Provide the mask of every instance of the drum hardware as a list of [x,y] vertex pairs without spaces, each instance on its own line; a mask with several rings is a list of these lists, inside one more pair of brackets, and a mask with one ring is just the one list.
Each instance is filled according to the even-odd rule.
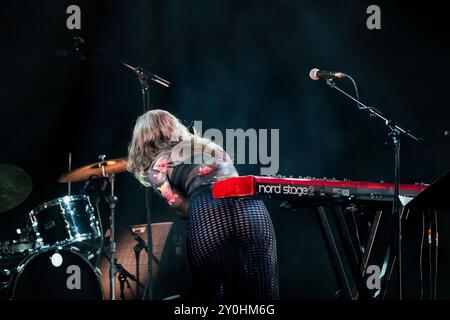
[[[18,239],[0,241],[0,261],[4,262],[10,260],[15,257],[20,257],[32,253],[35,248],[35,245],[31,237],[29,228],[22,229],[18,228],[16,232],[19,237]],[[0,268],[5,265],[2,263],[0,263]]]
[[20,254],[29,252],[33,249],[33,245],[28,238],[22,238],[20,239],[14,240],[0,241],[0,257],[5,257],[16,254]]
[[109,197],[107,197],[107,201],[110,207],[110,247],[109,245],[110,253],[110,291],[111,297],[110,295],[111,300],[115,300],[115,285],[114,278],[116,270],[115,269],[115,260],[116,262],[115,255],[116,251],[115,232],[115,207],[118,202],[118,198],[115,195],[115,174],[113,174],[109,177],[109,181],[111,186],[111,193]]
[[110,268],[109,272],[110,276],[110,290],[111,300],[115,300],[115,286],[114,277],[116,272],[115,265],[111,261],[115,261],[115,249],[116,245],[115,240],[115,209],[118,199],[115,193],[115,174],[127,171],[127,163],[126,158],[120,158],[108,160],[105,160],[106,156],[101,154],[99,157],[99,162],[90,164],[71,171],[62,175],[58,178],[58,182],[65,183],[88,181],[94,179],[99,179],[106,178],[110,185],[110,194],[106,198],[107,203],[109,204],[110,214],[110,223],[111,227],[109,253],[111,258],[110,262]]
[[[0,300],[3,300],[7,298],[6,295],[7,288],[8,286],[8,282],[10,278],[11,272],[9,269],[0,268]],[[1,258],[0,260],[1,262]]]
[[9,276],[11,273],[9,269],[2,269],[1,271],[0,269],[0,274],[3,276]]
[[[93,201],[97,214],[98,223],[101,235],[102,235],[101,239],[101,243],[98,251],[97,252],[97,260],[93,265],[98,266],[99,261],[101,257],[101,251],[104,245],[104,240],[105,234],[103,226],[102,217],[100,214],[99,204],[102,196],[104,195],[106,188],[108,184],[108,178],[103,178],[101,179],[90,179],[86,181],[81,190],[80,193],[88,196]],[[90,261],[94,256],[90,256],[89,259]]]
[[[21,274],[28,262],[53,250],[64,250],[75,254],[84,255],[84,258],[90,259],[98,245],[96,241],[103,240],[103,232],[100,233],[101,225],[101,217],[96,221],[93,208],[88,196],[82,195],[72,195],[72,182],[89,181],[100,178],[106,178],[111,187],[111,194],[106,197],[110,210],[111,230],[110,239],[111,243],[109,252],[111,257],[110,264],[111,300],[115,299],[114,276],[117,270],[122,286],[130,279],[137,282],[137,294],[140,288],[147,288],[150,299],[152,296],[151,275],[146,286],[143,285],[119,264],[115,258],[115,209],[118,199],[115,193],[115,177],[117,173],[125,172],[127,167],[126,158],[118,158],[105,161],[105,155],[100,160],[102,161],[72,171],[72,153],[68,153],[68,172],[60,176],[58,182],[68,183],[67,195],[42,204],[29,212],[30,226],[33,236],[0,244],[0,260],[9,259],[10,254],[19,255],[27,254],[26,261],[18,266],[14,272]],[[31,192],[32,181],[23,170],[9,165],[0,165],[0,214],[17,206],[27,198]],[[149,109],[148,81],[153,81],[167,87],[171,84],[162,78],[143,69],[121,61],[122,66],[130,69],[139,77],[145,102]],[[152,246],[151,227],[148,227],[148,245],[137,235],[141,241],[134,248],[139,266],[139,253],[144,248],[147,253]],[[149,257],[149,261],[153,260],[158,264],[158,260],[153,254]],[[10,268],[0,274],[11,275]],[[150,226],[150,216],[148,211],[148,226]],[[83,210],[81,204],[87,202]]]
[[30,194],[32,190],[32,181],[29,175],[23,170],[15,166],[8,164],[0,163],[0,213],[2,213],[12,209],[20,205]]

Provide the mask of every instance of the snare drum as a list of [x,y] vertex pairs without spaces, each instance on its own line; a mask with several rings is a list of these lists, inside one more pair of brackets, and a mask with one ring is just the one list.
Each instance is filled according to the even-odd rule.
[[8,286],[6,295],[8,299],[19,300],[103,300],[103,290],[97,274],[92,265],[81,255],[70,250],[59,248],[51,248],[42,250],[31,255],[24,259],[20,264],[12,273]]
[[43,204],[31,211],[29,215],[36,240],[36,247],[41,249],[50,247],[61,246],[75,246],[83,250],[87,249],[92,252],[98,248],[101,238],[98,222],[95,216],[95,211],[88,196],[84,195],[75,195],[58,198]]

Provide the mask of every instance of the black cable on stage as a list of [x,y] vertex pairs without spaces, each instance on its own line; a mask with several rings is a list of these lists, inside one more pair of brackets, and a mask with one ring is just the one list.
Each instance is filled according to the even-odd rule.
[[433,290],[433,286],[432,279],[433,279],[432,274],[433,269],[432,266],[432,233],[431,216],[429,213],[429,223],[428,234],[429,262],[429,296],[431,300],[433,296],[432,294]]
[[435,261],[434,288],[434,300],[438,299],[437,298],[437,286],[438,266],[438,225],[437,212],[435,209],[435,216],[434,214],[435,220]]
[[425,214],[426,213],[422,212],[422,235],[420,247],[419,265],[420,279],[420,300],[423,300],[423,293],[424,289],[423,282],[423,254],[425,231],[426,233],[425,224]]

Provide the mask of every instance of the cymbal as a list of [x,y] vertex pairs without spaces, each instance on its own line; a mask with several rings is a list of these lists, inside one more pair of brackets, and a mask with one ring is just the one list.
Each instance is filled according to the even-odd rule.
[[0,163],[0,213],[7,211],[21,204],[30,194],[32,190],[32,180],[30,176],[23,170],[15,166],[8,164]]
[[114,174],[125,172],[127,169],[127,158],[117,158],[115,159],[105,160],[87,165],[73,170],[60,176],[57,181],[61,183],[75,182],[86,181],[90,179],[95,179],[103,177],[108,177]]

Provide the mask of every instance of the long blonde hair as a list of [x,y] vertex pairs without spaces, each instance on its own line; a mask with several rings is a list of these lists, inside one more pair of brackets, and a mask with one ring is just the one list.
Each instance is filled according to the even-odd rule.
[[155,159],[160,155],[165,153],[169,154],[174,147],[182,142],[188,142],[201,143],[203,148],[206,146],[211,147],[217,152],[216,156],[227,156],[223,149],[208,139],[201,138],[196,132],[190,133],[187,127],[181,123],[179,119],[169,112],[161,109],[155,109],[149,111],[138,117],[132,135],[132,140],[129,146],[128,155],[128,169],[143,185],[148,186],[146,179],[146,172]]

